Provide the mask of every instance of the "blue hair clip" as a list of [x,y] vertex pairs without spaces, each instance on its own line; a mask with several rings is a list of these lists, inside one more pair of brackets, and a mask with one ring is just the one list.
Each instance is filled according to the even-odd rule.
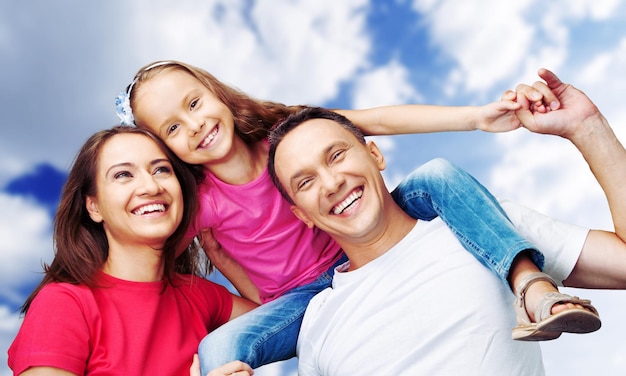
[[121,124],[126,125],[134,125],[134,119],[132,111],[130,104],[130,100],[129,95],[126,91],[122,91],[116,98],[115,100],[116,114],[120,120]]
[[[115,102],[116,110],[116,114],[120,120],[122,125],[135,125],[134,118],[130,104],[130,93],[132,93],[133,88],[137,81],[139,76],[139,72],[133,80],[126,90],[121,92],[116,98]],[[154,63],[143,69],[140,73],[146,72],[156,67],[168,65],[174,65],[179,64],[174,61],[165,60],[167,61],[161,61]]]

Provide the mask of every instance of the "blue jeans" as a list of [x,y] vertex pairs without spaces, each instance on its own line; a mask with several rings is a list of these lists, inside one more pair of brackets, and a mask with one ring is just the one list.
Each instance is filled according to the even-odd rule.
[[539,269],[543,268],[544,259],[542,254],[528,241],[519,235],[495,197],[471,175],[445,159],[437,158],[426,163],[415,170],[400,183],[392,193],[394,200],[405,212],[417,219],[431,220],[439,216],[452,231],[464,247],[479,261],[497,275],[508,288],[507,277],[513,260],[522,252],[526,252]]
[[[394,200],[409,214],[416,219],[431,220],[439,216],[448,225],[464,247],[482,263],[495,273],[508,288],[508,271],[515,257],[526,250],[540,269],[543,265],[543,256],[527,241],[517,234],[514,227],[494,197],[477,181],[469,174],[444,159],[434,159],[421,166],[404,179],[392,193]],[[335,266],[348,260],[344,258],[311,284],[295,288],[284,295],[220,327],[205,337],[199,347],[202,375],[206,375],[212,369],[233,360],[240,360],[255,368],[274,362],[294,357],[299,330],[303,316],[310,299],[320,291],[331,285]]]
[[209,371],[230,361],[240,360],[255,368],[274,362],[289,359],[295,357],[297,340],[304,313],[309,302],[317,293],[331,286],[334,273],[336,267],[348,261],[344,254],[337,262],[313,282],[293,289],[274,300],[264,304],[253,310],[221,326],[209,334],[201,341],[198,352],[201,365],[201,374],[206,375]]

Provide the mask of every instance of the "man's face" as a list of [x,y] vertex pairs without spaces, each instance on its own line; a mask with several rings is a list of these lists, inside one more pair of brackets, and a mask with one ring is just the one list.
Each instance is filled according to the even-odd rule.
[[310,227],[315,226],[327,232],[337,240],[358,238],[362,240],[381,222],[384,198],[383,193],[387,193],[380,171],[385,167],[384,159],[375,144],[371,142],[366,145],[361,144],[355,136],[336,122],[325,119],[313,119],[303,123],[288,133],[277,147],[275,156],[276,174],[295,204],[294,213]]

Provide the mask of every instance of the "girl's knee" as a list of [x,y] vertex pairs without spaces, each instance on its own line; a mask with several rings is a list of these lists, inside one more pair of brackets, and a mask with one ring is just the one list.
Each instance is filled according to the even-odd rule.
[[456,175],[460,169],[455,165],[451,162],[446,159],[442,158],[435,158],[423,164],[420,168],[421,169],[423,168],[424,173],[435,176],[445,176]]

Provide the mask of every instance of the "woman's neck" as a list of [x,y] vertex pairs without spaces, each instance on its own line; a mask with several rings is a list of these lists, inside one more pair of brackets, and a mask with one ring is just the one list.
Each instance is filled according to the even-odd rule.
[[268,149],[266,143],[262,141],[251,144],[247,144],[238,138],[239,142],[236,142],[232,152],[220,162],[205,165],[205,168],[218,179],[228,184],[235,185],[241,185],[246,184],[258,178],[263,172],[267,166],[268,154]]
[[152,282],[162,280],[164,269],[163,256],[162,258],[163,251],[151,248],[147,246],[137,247],[126,247],[122,250],[118,250],[118,247],[110,246],[108,257],[103,267],[103,272],[119,279],[137,282]]

